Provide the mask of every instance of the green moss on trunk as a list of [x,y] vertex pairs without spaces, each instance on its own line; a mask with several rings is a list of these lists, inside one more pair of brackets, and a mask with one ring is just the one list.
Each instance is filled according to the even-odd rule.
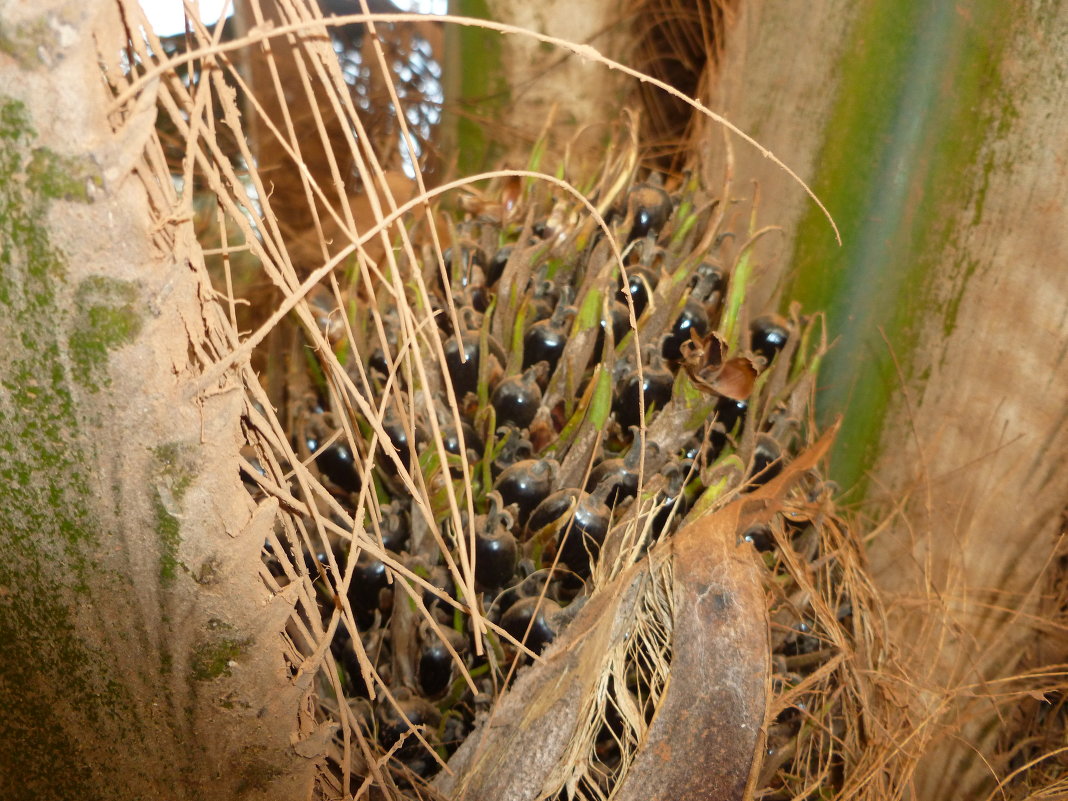
[[[87,725],[120,715],[126,703],[121,677],[111,676],[106,656],[88,647],[69,610],[92,603],[92,593],[101,586],[91,551],[103,538],[93,509],[91,463],[75,398],[64,333],[73,324],[66,306],[68,274],[63,255],[52,243],[47,226],[50,201],[74,194],[70,163],[34,146],[35,134],[24,104],[0,96],[0,341],[0,490],[0,664],[0,707],[0,754],[18,754],[18,765],[0,764],[0,794],[5,798],[94,799],[93,782],[76,780],[97,770],[70,731],[71,712]],[[125,339],[105,325],[104,347]]]

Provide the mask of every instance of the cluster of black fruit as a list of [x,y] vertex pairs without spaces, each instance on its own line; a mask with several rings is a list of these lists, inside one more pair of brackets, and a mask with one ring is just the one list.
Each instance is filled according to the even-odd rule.
[[[427,420],[403,421],[388,414],[382,426],[401,459],[376,458],[373,479],[382,514],[375,534],[395,560],[460,603],[480,603],[483,615],[536,654],[553,640],[569,616],[569,607],[586,593],[596,560],[615,526],[630,513],[640,494],[639,467],[660,478],[645,529],[650,542],[678,525],[705,488],[700,474],[740,440],[749,412],[746,400],[718,397],[707,420],[678,440],[685,444],[667,452],[642,433],[641,398],[647,427],[671,401],[683,360],[719,326],[730,277],[713,253],[694,264],[684,292],[658,331],[648,330],[658,285],[679,266],[669,244],[678,202],[659,186],[641,183],[607,216],[623,249],[627,278],[610,268],[600,294],[599,326],[586,339],[583,362],[576,371],[580,311],[596,254],[604,265],[609,249],[597,229],[578,239],[547,219],[509,227],[491,218],[468,220],[459,227],[460,240],[444,253],[445,280],[436,259],[424,266],[442,336],[444,362],[435,375],[442,414],[437,422],[450,463],[439,465]],[[491,635],[479,656],[467,621],[433,592],[422,592],[433,622],[415,610],[383,561],[363,550],[356,558],[347,595],[364,651],[395,700],[359,701],[369,695],[350,633],[341,625],[331,646],[349,702],[363,709],[368,732],[389,750],[416,724],[439,758],[447,758],[491,701],[512,660],[529,658],[505,640]],[[423,471],[428,485],[466,475],[475,489],[474,552],[478,599],[460,598],[435,542],[413,536],[413,503],[398,468]],[[340,437],[337,413],[319,396],[298,415],[292,443],[339,502],[351,511],[361,487],[359,465],[365,443]],[[568,482],[561,473],[574,432],[569,429],[597,365],[612,363],[610,410],[584,469]],[[365,352],[351,357],[353,378],[372,398],[404,379],[396,362],[399,333],[387,326],[367,333]],[[753,321],[741,350],[760,370],[773,363],[791,334],[782,318],[767,315]],[[439,762],[415,736],[409,736],[395,753],[398,768],[424,777],[437,771]],[[333,612],[325,566],[332,558],[344,568],[346,547],[302,556],[311,575],[319,578],[324,613]],[[781,467],[782,451],[771,441],[755,450],[747,472],[754,482],[767,480]],[[639,371],[632,342],[632,313],[645,348]],[[509,313],[505,342],[493,335],[492,317]],[[550,388],[563,363],[571,370],[566,391]],[[460,675],[454,654],[463,660],[480,691],[475,693]],[[459,427],[446,399],[446,381],[459,408]],[[369,436],[367,421],[355,420],[353,430]],[[442,530],[450,532],[449,514],[440,515]],[[465,513],[463,537],[471,529]]]

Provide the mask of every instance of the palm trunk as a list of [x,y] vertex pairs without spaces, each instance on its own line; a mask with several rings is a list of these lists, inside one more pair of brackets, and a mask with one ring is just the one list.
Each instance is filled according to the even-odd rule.
[[[907,667],[932,706],[915,709],[920,741],[936,737],[917,769],[917,798],[980,797],[989,789],[1002,769],[992,751],[997,705],[956,698],[943,709],[937,703],[962,685],[989,682],[1018,673],[1038,630],[1019,617],[1036,611],[1042,573],[1053,550],[1068,489],[1065,364],[1068,235],[1062,221],[1068,177],[1046,146],[1065,141],[1068,125],[1063,115],[1068,8],[1040,3],[1009,6],[994,2],[942,3],[832,2],[798,11],[796,4],[756,0],[746,3],[729,43],[712,106],[761,141],[812,184],[842,229],[843,246],[837,246],[826,220],[756,152],[736,144],[736,176],[760,179],[764,220],[785,228],[778,255],[789,265],[789,297],[801,299],[807,310],[826,309],[836,344],[822,371],[821,405],[826,418],[846,415],[832,465],[835,476],[852,497],[893,513],[889,530],[872,544],[873,567],[895,610],[893,622]],[[1046,658],[1064,660],[1063,643]]]
[[162,204],[167,194],[153,186],[143,156],[153,133],[154,99],[150,91],[120,119],[107,113],[112,101],[100,79],[99,60],[117,57],[124,40],[114,5],[45,3],[5,8],[0,77],[0,305],[0,381],[0,636],[5,654],[0,679],[0,790],[6,798],[241,798],[270,788],[277,798],[295,798],[309,787],[311,762],[294,755],[289,734],[297,727],[300,693],[286,678],[280,633],[290,609],[285,602],[270,600],[255,571],[272,510],[256,514],[238,477],[239,423],[244,394],[238,374],[196,392],[197,374],[230,346],[225,327],[212,304],[190,225]]

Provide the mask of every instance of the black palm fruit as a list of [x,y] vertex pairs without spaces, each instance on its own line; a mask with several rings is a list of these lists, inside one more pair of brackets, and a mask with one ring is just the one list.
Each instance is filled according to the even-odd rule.
[[321,448],[321,441],[317,435],[309,433],[306,437],[305,443],[309,452],[313,454],[315,463],[321,473],[325,476],[337,487],[347,493],[359,492],[360,482],[357,463],[343,433],[327,446]]
[[[486,268],[488,263],[485,252],[479,246],[469,243],[465,243],[456,248],[446,248],[442,254],[446,269],[451,281],[454,286],[465,287],[473,283],[473,277]],[[455,256],[459,252],[459,259]]]
[[748,411],[748,404],[745,400],[740,401],[725,397],[723,397],[717,402],[716,409],[716,418],[723,426],[725,431],[729,433],[734,430],[739,421],[744,421]]
[[741,537],[742,541],[752,544],[757,551],[764,552],[773,550],[776,543],[771,531],[767,526],[761,525],[751,527],[744,532]]
[[[422,429],[416,428],[411,439],[405,425],[400,419],[390,416],[383,421],[382,426],[400,461],[406,469],[410,470],[418,456],[418,451],[425,445],[426,436]],[[380,444],[380,457],[377,464],[389,475],[394,475],[397,471],[396,464],[385,448]]]
[[608,326],[611,325],[613,340],[616,345],[632,330],[628,306],[615,298],[610,305],[610,320],[602,317],[598,334],[592,357],[595,363],[601,362],[605,339],[605,332]]
[[[652,292],[657,286],[657,277],[652,271],[643,267],[635,267],[627,270],[627,283],[634,307],[635,318],[639,318],[648,304]],[[623,306],[627,308],[627,294],[621,286],[615,297]]]
[[455,670],[455,659],[446,645],[446,641],[458,655],[462,655],[467,648],[467,640],[459,631],[443,626],[422,622],[419,635],[420,645],[417,675],[420,691],[427,697],[437,697],[446,691],[450,685]]
[[469,392],[477,392],[480,366],[480,337],[478,331],[465,331],[460,337],[450,336],[444,344],[444,350],[449,379],[458,398]]
[[497,423],[503,425],[513,425],[519,428],[528,428],[535,417],[542,400],[542,392],[538,382],[539,375],[545,375],[545,365],[534,365],[526,370],[521,376],[515,376],[502,380],[494,390],[491,401],[496,413]]
[[685,491],[686,482],[690,477],[692,463],[687,460],[668,464],[664,471],[668,479],[668,487],[658,494],[651,527],[651,539],[660,538],[669,528],[676,527],[681,523],[689,508],[689,503]]
[[727,436],[722,425],[716,425],[708,426],[707,431],[696,433],[685,445],[682,454],[683,458],[692,462],[696,461],[703,465],[712,464],[718,457],[727,443]]
[[529,328],[524,336],[524,348],[523,365],[524,369],[540,361],[544,361],[548,363],[550,370],[555,369],[567,341],[566,329],[561,326],[557,326],[551,318],[536,322]]
[[546,220],[538,220],[533,223],[532,228],[532,234],[539,239],[545,239],[551,236],[552,232]]
[[473,452],[475,461],[483,455],[485,444],[471,425],[461,420],[461,429],[463,436],[464,447],[468,453],[461,453],[460,437],[455,426],[450,423],[441,428],[441,432],[443,443],[446,451],[452,455],[468,457]]
[[491,286],[497,282],[503,273],[508,261],[515,249],[511,246],[505,246],[497,250],[490,262],[486,271],[486,277],[487,283]]
[[636,495],[638,487],[638,473],[626,466],[623,458],[617,458],[601,460],[592,470],[586,484],[587,491],[591,491],[602,485],[610,485],[606,499],[606,503],[611,506],[623,499]]
[[769,315],[755,318],[750,326],[750,349],[764,357],[765,363],[770,364],[776,355],[785,345],[789,337],[789,332],[784,320],[776,315]]
[[[481,349],[482,333],[479,327],[479,315],[474,314],[468,306],[457,311],[460,323],[464,330],[458,335],[450,335],[443,343],[447,373],[459,401],[467,392],[477,393],[482,359],[487,358],[490,362],[487,366],[487,374],[492,383],[501,368],[507,361],[503,349],[498,341],[492,336],[486,337],[489,354],[483,354]],[[441,315],[442,319],[447,319],[449,315]]]
[[671,198],[662,188],[648,184],[641,184],[632,188],[628,194],[627,201],[628,210],[633,216],[633,222],[627,241],[643,238],[649,235],[657,236],[668,220],[673,210]]
[[357,621],[361,628],[365,628],[373,622],[375,612],[383,610],[382,593],[389,584],[386,566],[381,560],[362,550],[354,566],[348,593],[348,600],[356,616]]
[[554,620],[560,610],[559,604],[549,598],[527,597],[519,600],[508,609],[501,618],[501,627],[535,654],[540,653],[556,637],[557,629]]
[[676,319],[668,336],[664,339],[662,347],[662,357],[668,360],[680,360],[682,356],[682,344],[691,340],[692,336],[703,337],[709,332],[709,320],[707,312],[703,304],[691,297],[686,302],[682,310]]
[[492,472],[495,481],[505,469],[519,462],[532,458],[534,451],[532,443],[520,430],[510,426],[498,428],[499,452],[492,462]]
[[560,306],[561,289],[552,280],[540,280],[530,299],[527,316],[527,320],[532,322],[550,318],[554,313],[556,308]]
[[[433,732],[441,721],[441,715],[433,705],[421,697],[411,697],[408,692],[401,690],[395,692],[396,708],[388,698],[381,698],[374,711],[379,744],[388,751],[413,727],[422,727],[422,734],[432,745],[437,744]],[[437,763],[415,736],[409,736],[394,755],[419,775],[427,775],[437,767]]]
[[547,362],[550,372],[555,369],[567,341],[567,325],[576,310],[570,305],[570,292],[562,296],[550,317],[533,323],[526,331],[523,342],[523,368],[525,369],[541,361]]
[[350,697],[368,697],[368,690],[354,645],[347,629],[344,625],[339,625],[329,648],[335,660],[344,672],[344,683],[346,695]]
[[316,455],[315,460],[321,471],[336,484],[346,490],[352,492],[359,491],[359,478],[356,472],[354,457],[348,445],[340,441],[336,441],[324,448],[315,451]]
[[[331,644],[346,695],[363,697],[354,707],[371,709],[381,749],[396,745],[409,727],[386,701],[368,701],[355,650],[361,644],[384,685],[416,722],[458,740],[474,727],[476,710],[490,708],[500,684],[490,667],[499,644],[486,639],[462,609],[480,604],[486,619],[538,652],[551,642],[590,590],[587,579],[635,523],[647,548],[671,535],[706,489],[710,476],[730,476],[729,497],[769,479],[792,454],[746,429],[782,400],[771,380],[747,402],[720,398],[694,364],[681,364],[688,341],[726,342],[723,303],[738,245],[724,246],[710,197],[682,197],[678,216],[666,190],[640,183],[620,203],[616,178],[595,189],[596,203],[611,210],[613,234],[628,238],[624,246],[625,286],[610,242],[565,199],[529,193],[521,216],[472,215],[455,223],[444,279],[438,265],[397,263],[401,281],[406,297],[378,295],[364,315],[364,294],[352,295],[353,354],[370,354],[367,382],[357,369],[348,373],[363,398],[345,406],[356,440],[332,439],[341,410],[311,409],[323,422],[312,441],[293,433],[291,440],[332,494],[300,499],[318,504],[331,529],[380,532],[387,562],[394,558],[440,594],[398,575],[400,596],[389,582],[387,565],[364,550],[352,564],[347,600],[360,637],[355,643],[342,631]],[[314,577],[313,601],[324,618],[332,615],[333,568],[321,582],[317,554],[290,543],[293,554],[265,554],[280,586],[294,579],[285,558]],[[379,448],[397,448],[398,462],[376,453],[373,486],[361,487],[357,469],[371,424],[364,403],[388,410]],[[410,320],[393,308],[406,301],[414,314],[417,342],[440,337],[444,358],[431,375],[411,358],[386,381],[391,359],[414,353]],[[739,351],[719,355],[783,360],[781,343],[759,317]],[[435,773],[437,764],[412,735],[394,757],[420,776]],[[727,447],[750,459],[744,475],[714,468],[717,457]],[[607,707],[603,759],[621,759],[611,748],[622,716]],[[524,236],[522,220],[545,220],[545,240]],[[468,692],[453,651],[459,655],[483,691]],[[428,447],[451,454],[447,465],[416,457]],[[664,453],[640,438],[643,422],[664,446]],[[353,513],[353,492],[364,488],[368,506]],[[641,371],[631,332],[632,314],[639,325]],[[350,391],[327,375],[331,399]],[[612,692],[647,693],[627,680]],[[401,463],[412,473],[412,483],[395,477]],[[641,491],[639,466],[654,484]],[[505,663],[516,650],[503,636]],[[323,387],[323,374],[314,374],[309,386]],[[429,253],[429,243],[416,241],[416,253]],[[715,353],[701,367],[716,369]],[[600,453],[587,477],[583,468]],[[419,347],[431,360],[436,348]],[[443,441],[427,442],[435,429]]]
[[762,433],[758,436],[749,473],[751,485],[762,485],[776,477],[782,471],[782,449],[779,443],[771,436]]
[[475,562],[475,575],[477,583],[483,590],[496,589],[506,585],[514,577],[518,556],[518,547],[514,536],[511,531],[513,523],[511,515],[503,509],[504,505],[499,493],[491,492],[487,495],[490,505],[490,511],[484,517],[476,520]]
[[495,481],[494,487],[501,497],[504,507],[514,503],[518,509],[517,524],[524,526],[532,511],[550,494],[556,473],[556,464],[549,460],[540,460],[528,459],[516,463],[505,469]]
[[617,421],[624,429],[640,425],[640,414],[639,397],[644,397],[646,414],[654,406],[661,410],[671,398],[674,377],[661,363],[657,354],[643,368],[641,376],[636,368],[624,376],[613,406]]
[[533,512],[527,522],[527,531],[530,536],[547,529],[551,530],[559,557],[572,571],[581,576],[589,575],[591,559],[596,557],[607,534],[611,521],[611,512],[600,497],[577,489],[571,488],[557,491],[545,499]]
[[[639,470],[642,452],[642,448],[635,428],[632,432],[634,442],[625,457],[605,459],[596,465],[591,472],[586,484],[587,491],[592,492],[600,488],[603,492],[604,502],[611,507],[625,499],[636,496],[639,486]],[[646,453],[652,456],[657,450],[655,444],[651,442]]]
[[456,599],[456,586],[450,571],[443,565],[435,565],[428,570],[418,570],[414,572],[426,573],[426,581],[440,591],[441,595],[424,588],[422,596],[424,605],[430,610],[441,612],[446,619],[451,619],[453,611],[453,606],[440,596],[443,595]]
[[693,283],[693,296],[702,301],[710,301],[715,294],[723,295],[727,287],[727,281],[724,269],[718,265],[708,262],[703,262],[696,268]]
[[368,368],[377,372],[384,376],[388,375],[389,371],[389,366],[383,348],[377,347],[372,351],[368,361]]
[[[491,606],[488,613],[489,618],[499,624],[504,613],[520,600],[526,598],[537,598],[543,596],[559,603],[560,599],[560,582],[557,573],[547,568],[534,571],[525,576],[522,580],[498,594]],[[529,560],[525,560],[527,568],[533,564]],[[518,570],[521,572],[524,565],[522,561]]]
[[379,527],[384,547],[394,553],[399,553],[404,550],[409,541],[411,528],[409,514],[400,500],[395,500],[381,507],[382,517]]
[[241,448],[241,462],[239,466],[239,471],[241,478],[249,492],[254,495],[260,492],[259,487],[253,476],[266,477],[268,473],[263,466],[255,449],[247,445]]

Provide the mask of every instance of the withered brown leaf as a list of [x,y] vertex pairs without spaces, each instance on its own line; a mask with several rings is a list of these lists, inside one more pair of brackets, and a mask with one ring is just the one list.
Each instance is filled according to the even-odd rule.
[[651,585],[666,576],[673,602],[670,675],[651,722],[643,733],[629,767],[610,789],[620,801],[659,799],[678,801],[744,799],[758,770],[770,670],[770,652],[761,567],[749,545],[739,541],[738,532],[775,515],[792,484],[824,456],[836,431],[831,430],[765,486],[694,522],[593,593],[566,631],[533,667],[526,670],[449,762],[449,771],[438,776],[436,787],[455,801],[535,801],[572,787],[587,766],[576,759],[575,743],[597,729],[591,724],[613,653],[634,634],[638,613]]
[[727,397],[733,400],[746,400],[752,392],[758,372],[752,360],[746,357],[734,357],[724,360],[727,345],[714,332],[701,339],[691,332],[692,341],[683,343],[682,348],[683,357],[682,366],[695,386],[702,391]]

